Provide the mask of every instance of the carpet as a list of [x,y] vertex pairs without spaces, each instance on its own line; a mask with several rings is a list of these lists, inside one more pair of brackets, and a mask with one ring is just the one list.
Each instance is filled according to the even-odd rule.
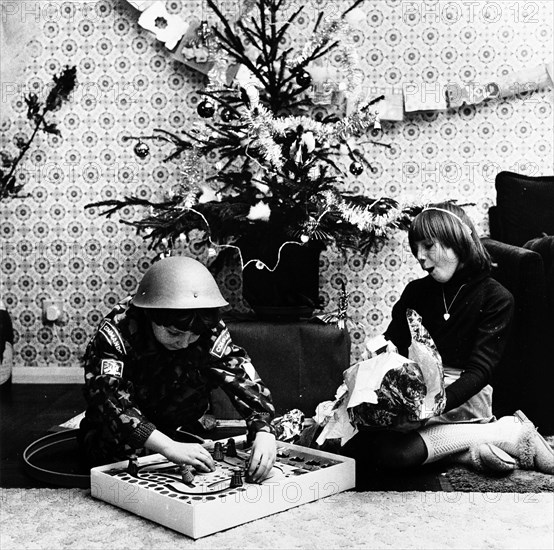
[[539,493],[543,492],[554,493],[554,476],[526,470],[516,470],[504,477],[496,477],[472,471],[460,466],[449,468],[446,472],[446,477],[454,491],[490,493]]
[[290,549],[348,549],[352,548],[453,549],[552,549],[554,494],[503,494],[420,492],[345,492],[194,541],[185,536],[91,497],[89,491],[80,489],[3,489],[1,493],[0,544],[2,550],[53,549],[89,550],[102,549],[209,549],[261,548]]
[[[540,473],[540,472],[518,469],[505,476],[486,475],[461,466],[451,466],[446,469],[445,474],[446,479],[454,491],[490,493],[538,493],[545,492],[554,493],[554,476]],[[549,436],[544,438],[554,450],[554,436]]]

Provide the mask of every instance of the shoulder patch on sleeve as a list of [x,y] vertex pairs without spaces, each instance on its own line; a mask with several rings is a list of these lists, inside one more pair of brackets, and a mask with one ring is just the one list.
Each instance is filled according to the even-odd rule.
[[101,362],[101,375],[107,375],[122,378],[124,363],[121,361],[111,359],[102,359]]
[[118,330],[107,320],[105,320],[100,327],[99,334],[103,335],[106,340],[110,344],[116,349],[118,353],[122,354],[126,354],[125,346],[122,338]]
[[228,348],[231,344],[231,337],[229,332],[226,327],[218,336],[210,350],[210,354],[220,359],[224,356]]

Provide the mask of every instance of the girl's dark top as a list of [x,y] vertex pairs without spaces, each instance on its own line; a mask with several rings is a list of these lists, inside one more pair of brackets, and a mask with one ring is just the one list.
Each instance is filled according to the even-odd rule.
[[[500,361],[506,344],[513,315],[513,298],[510,292],[486,273],[469,275],[460,270],[446,283],[438,283],[430,276],[410,282],[393,308],[391,322],[385,333],[385,337],[394,343],[401,354],[407,357],[411,338],[405,310],[411,308],[421,315],[423,323],[435,343],[444,364],[462,370],[461,377],[446,389],[446,412],[459,406],[490,383],[492,372]],[[444,320],[445,308],[444,300],[449,308],[450,319]]]

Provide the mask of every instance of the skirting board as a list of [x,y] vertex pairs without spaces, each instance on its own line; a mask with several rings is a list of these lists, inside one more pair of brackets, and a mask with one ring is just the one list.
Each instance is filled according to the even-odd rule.
[[84,384],[84,369],[77,367],[14,367],[12,374],[12,383],[25,384],[44,384],[48,383],[63,384]]

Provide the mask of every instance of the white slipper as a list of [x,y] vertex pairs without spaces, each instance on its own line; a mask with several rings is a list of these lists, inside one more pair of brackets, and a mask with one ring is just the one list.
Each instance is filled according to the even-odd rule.
[[514,417],[524,424],[525,428],[518,444],[518,458],[520,465],[523,469],[532,469],[547,474],[554,475],[554,452],[545,439],[541,436],[532,423],[523,412],[518,410],[514,413]]
[[516,468],[517,464],[516,460],[507,453],[495,445],[490,443],[484,443],[470,448],[470,455],[474,466],[477,470],[485,472],[508,473],[512,471]]

